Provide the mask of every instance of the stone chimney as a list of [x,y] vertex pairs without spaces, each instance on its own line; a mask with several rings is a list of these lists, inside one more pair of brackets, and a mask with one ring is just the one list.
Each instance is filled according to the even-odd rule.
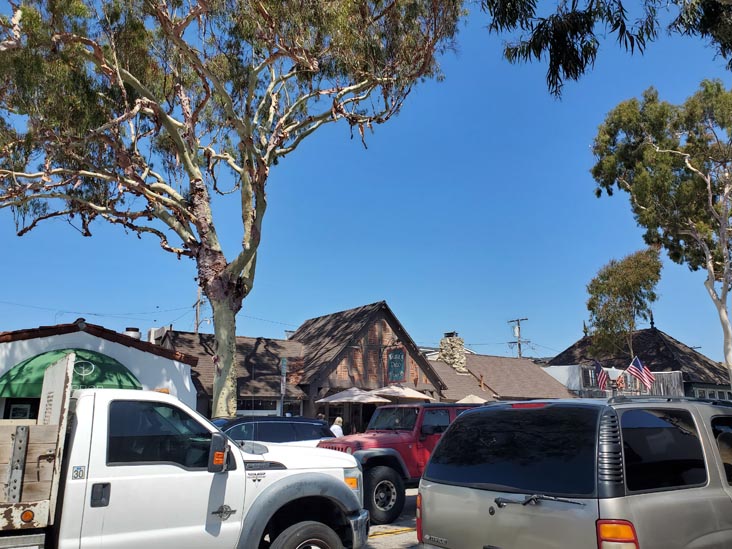
[[444,362],[452,367],[459,373],[469,373],[465,367],[466,361],[464,344],[464,340],[458,336],[458,332],[447,332],[441,340],[437,359]]

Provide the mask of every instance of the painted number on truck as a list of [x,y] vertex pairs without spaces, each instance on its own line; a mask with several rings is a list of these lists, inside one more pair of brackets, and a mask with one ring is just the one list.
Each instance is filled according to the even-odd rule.
[[85,466],[74,466],[72,469],[72,479],[74,480],[78,480],[85,479]]

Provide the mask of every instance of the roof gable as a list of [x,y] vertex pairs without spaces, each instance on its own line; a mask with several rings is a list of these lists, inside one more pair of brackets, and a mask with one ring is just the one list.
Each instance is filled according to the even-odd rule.
[[304,379],[309,379],[322,366],[332,363],[342,352],[365,328],[386,304],[382,301],[375,303],[307,320],[296,330],[291,339],[302,344],[305,349],[304,359],[307,366]]
[[302,324],[290,338],[302,343],[305,349],[304,360],[304,371],[300,383],[309,383],[319,376],[326,375],[337,367],[337,362],[349,345],[353,345],[359,337],[365,334],[371,324],[382,315],[394,330],[402,344],[431,382],[438,390],[446,386],[398,320],[384,300],[378,302],[308,320]]
[[[729,373],[725,367],[654,327],[636,331],[633,335],[633,348],[643,364],[655,372],[668,371],[681,371],[685,382],[716,384],[724,385],[729,384]],[[590,352],[591,337],[585,336],[574,344],[548,362],[549,365],[590,364],[596,359],[605,367],[612,367],[626,369],[630,362],[627,353],[620,355],[603,354],[597,357]]]

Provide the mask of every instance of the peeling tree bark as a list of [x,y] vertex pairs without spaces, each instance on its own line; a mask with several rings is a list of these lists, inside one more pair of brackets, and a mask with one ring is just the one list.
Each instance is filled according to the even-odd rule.
[[237,404],[236,340],[236,326],[235,313],[232,309],[232,304],[229,300],[220,301],[209,298],[211,306],[213,310],[216,345],[216,354],[213,358],[215,367],[214,386],[213,384],[214,396],[212,410],[212,417],[232,417],[236,414]]

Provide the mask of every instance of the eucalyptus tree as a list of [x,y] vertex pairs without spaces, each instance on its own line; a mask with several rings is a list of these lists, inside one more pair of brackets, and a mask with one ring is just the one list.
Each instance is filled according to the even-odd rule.
[[[441,75],[436,57],[452,46],[462,12],[461,0],[342,0],[293,2],[280,0],[28,0],[11,6],[0,20],[0,207],[13,211],[19,236],[46,220],[65,217],[86,236],[92,235],[93,222],[101,220],[118,225],[129,233],[156,238],[163,250],[196,261],[197,279],[213,310],[216,345],[213,415],[233,415],[236,407],[235,316],[252,289],[267,202],[266,187],[271,168],[325,124],[342,120],[364,140],[365,132],[395,116],[415,84]],[[214,213],[212,197],[226,194],[241,207],[240,227],[222,226]],[[241,237],[241,248],[225,253],[218,234],[236,230]]]
[[538,2],[534,0],[481,0],[481,7],[490,17],[488,28],[493,32],[511,36],[504,46],[504,57],[511,63],[542,61],[547,63],[546,79],[549,90],[558,97],[566,80],[577,80],[594,65],[602,43],[613,36],[621,48],[631,52],[642,52],[663,31],[697,37],[707,41],[720,57],[728,61],[728,68],[732,68],[732,2],[728,0],[561,0],[554,2]]
[[608,114],[594,141],[594,151],[597,161],[591,172],[597,183],[596,193],[612,195],[615,190],[627,192],[636,222],[645,229],[644,238],[647,243],[659,245],[666,249],[671,260],[706,273],[704,285],[717,311],[723,334],[723,346],[726,365],[732,369],[732,329],[729,312],[729,293],[732,282],[732,111],[732,92],[726,90],[720,81],[703,81],[696,93],[679,106],[660,100],[655,89],[645,91],[641,100],[631,99],[620,104]]
[[588,297],[587,306],[590,316],[590,331],[592,338],[592,346],[596,351],[616,354],[626,352],[631,359],[634,355],[632,335],[636,331],[638,320],[649,320],[651,313],[651,306],[657,299],[655,288],[660,280],[662,265],[657,248],[649,248],[629,255],[620,260],[612,260],[600,269],[598,273],[587,286]]

